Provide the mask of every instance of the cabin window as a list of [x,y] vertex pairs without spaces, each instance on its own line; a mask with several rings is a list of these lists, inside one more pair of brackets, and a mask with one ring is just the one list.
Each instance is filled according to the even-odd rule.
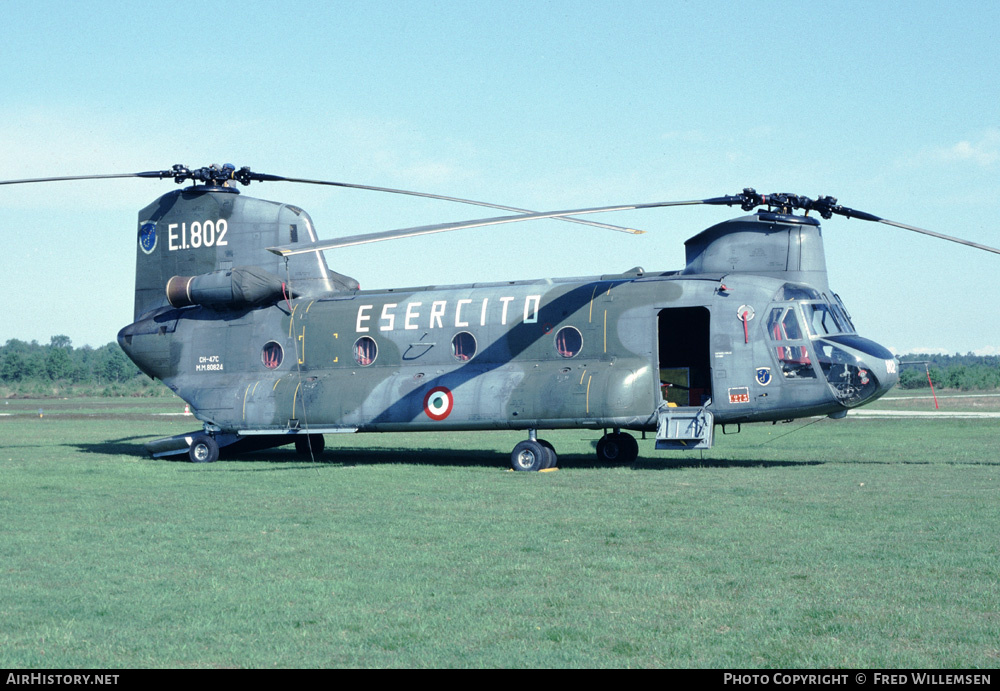
[[559,330],[555,337],[555,347],[560,356],[567,358],[572,358],[580,352],[582,348],[582,334],[574,327],[568,326]]
[[362,366],[369,366],[377,359],[377,345],[373,338],[367,336],[363,336],[356,341],[354,345],[354,357],[357,363]]
[[453,337],[452,342],[452,352],[455,359],[464,362],[472,359],[475,355],[477,351],[477,345],[475,337],[470,332],[460,332]]
[[274,341],[270,341],[263,346],[262,353],[262,362],[265,367],[273,370],[280,366],[283,360],[283,350],[280,344]]

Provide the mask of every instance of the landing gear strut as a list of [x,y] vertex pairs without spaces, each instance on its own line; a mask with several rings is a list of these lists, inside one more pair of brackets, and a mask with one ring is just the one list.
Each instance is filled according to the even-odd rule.
[[516,471],[536,471],[555,467],[557,462],[557,455],[553,447],[549,442],[537,438],[537,430],[529,430],[529,439],[521,442],[516,445],[511,455],[511,466]]
[[638,456],[638,443],[632,435],[617,430],[612,433],[606,434],[598,441],[596,450],[599,461],[605,463],[616,463],[625,464],[634,462]]

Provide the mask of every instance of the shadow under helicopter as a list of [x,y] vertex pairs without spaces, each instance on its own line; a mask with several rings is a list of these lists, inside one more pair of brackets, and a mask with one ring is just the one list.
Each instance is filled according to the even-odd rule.
[[[274,448],[221,457],[219,462],[201,468],[205,471],[243,472],[273,470],[296,470],[391,465],[409,465],[466,468],[493,468],[509,471],[509,454],[494,450],[476,450],[400,447],[349,447],[329,448],[312,458],[298,453],[291,449]],[[631,464],[617,464],[598,461],[593,454],[560,454],[559,468],[572,471],[620,468],[646,472],[703,469],[787,468],[833,464],[868,465],[1000,465],[974,461],[876,461],[857,458],[821,458],[786,460],[779,459],[763,460],[756,458],[639,458]],[[170,462],[191,465],[187,454],[150,459],[141,442],[148,437],[133,436],[93,443],[67,443],[62,446],[91,454],[130,456],[161,462]],[[250,468],[250,464],[269,463],[269,468]],[[596,447],[596,440],[590,443]]]
[[[273,448],[231,455],[222,454],[220,460],[211,466],[214,470],[249,471],[248,464],[270,463],[274,470],[389,465],[411,465],[466,468],[493,468],[509,471],[509,454],[492,450],[441,449],[430,447],[390,447],[343,447],[328,449],[312,458],[298,453],[291,449]],[[569,470],[585,470],[619,468],[646,471],[662,471],[710,467],[714,468],[783,467],[812,466],[844,460],[775,460],[763,461],[756,459],[637,459],[633,464],[617,464],[598,461],[593,454],[567,454],[560,455],[560,467]],[[135,436],[91,443],[66,443],[61,446],[92,454],[130,456],[150,459],[141,443],[146,437]],[[150,460],[191,465],[187,453]],[[590,443],[596,448],[596,440]]]
[[79,442],[59,444],[63,447],[74,449],[81,452],[105,455],[144,456],[148,458],[149,454],[145,452],[143,444],[150,437],[142,435],[132,436],[90,443]]

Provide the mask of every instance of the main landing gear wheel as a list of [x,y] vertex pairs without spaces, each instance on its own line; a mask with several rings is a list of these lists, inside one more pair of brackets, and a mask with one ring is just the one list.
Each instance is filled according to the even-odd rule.
[[638,456],[638,443],[632,435],[624,432],[605,434],[598,442],[596,452],[599,461],[606,463],[617,463],[624,464],[634,462]]
[[548,452],[539,442],[530,439],[518,443],[514,448],[511,455],[511,462],[512,468],[516,471],[537,471],[542,469]]
[[511,455],[511,466],[516,471],[536,471],[555,467],[557,460],[557,456],[551,444],[546,441],[528,439],[517,444]]
[[319,434],[301,435],[296,437],[295,442],[295,449],[298,454],[304,456],[318,456],[323,452],[325,445],[325,441],[323,435]]
[[553,446],[548,441],[539,439],[538,443],[542,445],[547,452],[545,460],[542,469],[548,469],[556,467],[558,458]]
[[219,448],[218,444],[213,437],[206,435],[199,435],[194,438],[188,453],[190,461],[194,463],[212,463],[219,459]]

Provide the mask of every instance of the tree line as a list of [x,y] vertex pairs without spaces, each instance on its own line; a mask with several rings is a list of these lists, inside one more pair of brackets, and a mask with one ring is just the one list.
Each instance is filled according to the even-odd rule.
[[[114,341],[96,349],[89,346],[74,348],[68,335],[56,335],[45,345],[13,339],[0,346],[0,395],[35,394],[85,393],[91,395],[169,395],[169,390],[145,377]],[[927,368],[935,387],[965,390],[985,390],[1000,389],[1000,356],[978,356],[970,355],[910,354],[898,358],[905,364],[900,369],[900,387],[906,389],[928,388]],[[919,364],[905,365],[908,361]]]
[[95,349],[90,346],[74,348],[68,335],[51,336],[49,344],[43,345],[35,341],[28,342],[16,339],[8,340],[0,349],[0,391],[5,395],[84,393],[90,395],[157,395],[170,393],[165,387],[151,381],[132,363],[117,344],[113,342]]
[[935,387],[957,389],[965,391],[1000,389],[1000,356],[978,356],[970,353],[965,355],[957,354],[953,355],[925,354],[908,354],[898,358],[904,364],[900,369],[900,387],[904,389],[929,388],[928,373]]

